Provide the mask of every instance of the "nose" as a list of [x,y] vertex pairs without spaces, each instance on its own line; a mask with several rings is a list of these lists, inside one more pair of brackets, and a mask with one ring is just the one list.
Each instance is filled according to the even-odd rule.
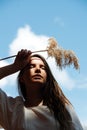
[[35,70],[36,73],[40,73],[41,72],[40,67],[37,66]]

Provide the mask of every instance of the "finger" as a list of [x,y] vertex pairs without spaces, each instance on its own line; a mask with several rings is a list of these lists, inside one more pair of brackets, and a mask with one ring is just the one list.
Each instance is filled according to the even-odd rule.
[[18,52],[18,56],[24,58],[30,56],[32,52],[31,51],[26,49],[22,49],[22,50]]

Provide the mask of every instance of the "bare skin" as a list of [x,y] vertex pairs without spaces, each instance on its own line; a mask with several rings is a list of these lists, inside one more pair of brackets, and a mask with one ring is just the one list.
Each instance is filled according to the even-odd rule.
[[0,79],[1,79],[14,73],[15,73],[20,70],[25,66],[26,66],[26,65],[28,62],[29,57],[31,54],[31,52],[26,50],[22,50],[20,51],[19,51],[14,61],[15,62],[11,64],[0,68]]
[[23,50],[19,51],[15,59],[14,63],[4,67],[0,68],[0,79],[4,78],[5,77],[10,75],[19,71],[27,65],[30,60],[30,64],[29,68],[25,69],[25,71],[21,78],[21,80],[25,85],[27,93],[27,99],[24,103],[25,106],[28,107],[36,106],[42,104],[43,98],[43,88],[46,82],[47,75],[46,73],[45,66],[43,62],[40,58],[34,57],[33,57],[30,59],[31,52],[26,50]]
[[25,84],[27,93],[27,100],[25,101],[25,105],[28,107],[39,105],[42,101],[43,97],[43,88],[46,82],[47,75],[46,73],[45,66],[43,62],[40,58],[34,57],[33,56],[30,60],[30,65],[28,69],[26,69],[21,79],[24,84]]

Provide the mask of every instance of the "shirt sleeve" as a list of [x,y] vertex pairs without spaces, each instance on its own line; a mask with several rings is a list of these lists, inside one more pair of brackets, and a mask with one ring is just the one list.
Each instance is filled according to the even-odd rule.
[[82,126],[78,117],[74,109],[71,105],[67,105],[67,107],[66,105],[67,109],[71,116],[72,120],[73,129],[76,130],[83,130]]
[[5,129],[9,129],[10,127],[10,125],[14,124],[14,121],[15,123],[18,117],[17,118],[18,114],[19,112],[20,114],[20,110],[22,107],[21,108],[22,102],[22,98],[19,96],[15,98],[11,97],[8,97],[4,91],[0,89],[0,125]]
[[6,106],[7,102],[7,96],[0,88],[0,125],[5,128],[5,127],[8,123],[8,121],[7,116],[8,118],[7,113],[7,104]]

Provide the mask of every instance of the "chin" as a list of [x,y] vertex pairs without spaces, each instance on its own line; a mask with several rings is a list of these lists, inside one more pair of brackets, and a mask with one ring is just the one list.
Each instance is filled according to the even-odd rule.
[[35,80],[32,82],[38,85],[44,85],[46,83],[44,82],[39,80]]

